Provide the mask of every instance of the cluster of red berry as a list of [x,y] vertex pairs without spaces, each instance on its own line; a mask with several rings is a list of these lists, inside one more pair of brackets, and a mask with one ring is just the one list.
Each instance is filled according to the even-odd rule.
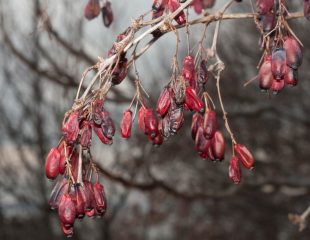
[[[49,204],[53,209],[57,209],[64,233],[70,236],[73,232],[73,225],[76,218],[83,218],[85,214],[90,217],[97,216],[103,216],[106,210],[107,202],[105,197],[104,188],[99,182],[99,178],[96,166],[93,162],[91,157],[90,150],[92,139],[92,130],[94,131],[103,144],[112,144],[112,139],[115,133],[115,126],[109,114],[103,107],[103,100],[96,99],[92,104],[91,109],[76,111],[71,112],[62,126],[63,138],[58,146],[51,149],[47,157],[45,168],[47,178],[54,180],[59,174],[64,176],[59,178],[52,192]],[[96,179],[94,183],[91,182],[94,172],[96,175]]]
[[101,7],[100,4],[99,0],[89,0],[86,6],[85,5],[84,15],[86,19],[91,20],[99,16],[100,12],[102,13],[102,17],[104,25],[107,27],[109,27],[113,21],[113,12],[111,6],[111,2],[109,1],[105,1]]
[[264,52],[263,57],[263,61],[259,71],[258,78],[260,88],[265,91],[270,90],[276,93],[280,92],[284,87],[286,85],[296,86],[298,82],[298,68],[302,62],[302,52],[301,47],[295,35],[289,28],[285,18],[288,14],[287,6],[285,1],[263,0],[257,0],[256,2],[257,12],[259,13],[258,26],[262,33],[260,45]]
[[[140,91],[142,88],[135,64],[135,55],[131,61],[127,60],[124,47],[133,37],[132,27],[119,35],[108,53],[110,60],[115,57],[103,74],[100,78],[99,89],[94,91],[90,94],[84,93],[83,101],[77,101],[72,110],[66,114],[62,127],[63,136],[57,147],[51,149],[46,159],[45,170],[47,178],[54,180],[61,174],[51,194],[49,203],[53,209],[57,209],[63,232],[68,236],[72,235],[75,218],[101,216],[105,215],[107,204],[103,186],[99,182],[98,169],[92,159],[90,149],[94,132],[103,144],[109,145],[113,143],[113,138],[116,130],[114,123],[109,113],[104,106],[106,95],[110,87],[121,83],[127,77],[129,64],[133,63],[136,73],[136,93],[129,108],[124,111],[120,126],[121,136],[126,139],[131,137],[132,126],[137,112],[138,125],[141,130],[155,146],[161,145],[171,136],[177,134],[183,125],[185,111],[192,112],[191,135],[195,143],[195,149],[201,158],[219,162],[224,159],[225,151],[225,141],[222,132],[218,129],[217,118],[213,101],[206,89],[206,84],[210,76],[217,75],[216,64],[209,64],[211,55],[202,45],[202,39],[195,57],[191,56],[190,52],[184,57],[181,72],[179,69],[175,54],[173,65],[173,73],[169,82],[163,89],[157,101],[156,111],[147,105]],[[256,22],[262,34],[260,45],[264,51],[261,65],[257,78],[262,89],[278,92],[286,85],[297,85],[297,71],[302,61],[302,51],[298,40],[287,24],[285,16],[289,15],[285,0],[256,0],[257,11],[259,15]],[[254,158],[248,149],[243,145],[237,143],[230,129],[220,95],[219,84],[217,84],[219,99],[223,111],[225,124],[232,141],[232,155],[229,167],[229,178],[237,185],[241,180],[241,165],[247,169],[252,169],[254,165]],[[106,0],[101,7],[99,0],[89,0],[85,9],[85,18],[90,19],[97,17],[101,11],[105,25],[109,26],[113,20],[113,15],[110,2]],[[169,12],[174,13],[185,0],[153,0],[152,11],[152,19],[158,18]],[[217,0],[193,0],[191,5],[198,14],[204,9],[212,7]],[[174,19],[179,24],[185,24],[187,20],[183,9]],[[304,0],[304,7],[305,17],[310,17],[310,1]],[[136,100],[136,109],[132,111],[133,100]]]

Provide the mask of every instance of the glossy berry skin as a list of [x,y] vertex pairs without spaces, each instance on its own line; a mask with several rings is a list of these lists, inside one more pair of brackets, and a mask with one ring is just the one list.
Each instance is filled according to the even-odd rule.
[[60,154],[59,150],[56,148],[52,148],[48,154],[46,159],[45,168],[46,177],[53,180],[54,179],[58,176],[59,172]]
[[207,139],[212,139],[217,129],[217,121],[216,112],[208,109],[209,110],[206,110],[204,118],[204,125],[203,123],[204,134]]
[[172,93],[170,88],[169,87],[165,87],[161,93],[158,99],[156,108],[156,112],[162,117],[164,117],[167,113],[169,109],[171,103]]
[[274,6],[274,0],[256,0],[256,5],[257,11],[258,13],[263,15],[266,14],[272,10]]
[[286,53],[284,48],[276,48],[272,53],[272,71],[274,79],[279,80],[283,79],[285,75],[286,71]]
[[290,67],[294,69],[297,69],[302,63],[302,51],[300,46],[297,40],[293,37],[287,37],[285,41],[284,42],[283,48],[285,49],[286,55],[286,64]]
[[86,19],[91,20],[97,17],[100,13],[100,7],[99,0],[89,0],[86,6],[84,11],[84,15]]
[[77,138],[79,133],[79,115],[78,111],[75,111],[71,113],[65,123],[63,124],[62,131],[64,135],[66,142],[70,144],[76,141]]
[[221,132],[220,131],[216,131],[213,138],[212,139],[211,148],[212,146],[212,152],[214,156],[215,160],[222,161],[224,159],[225,149],[225,143],[224,138]]
[[259,87],[263,90],[268,90],[272,86],[273,80],[273,75],[271,69],[271,57],[266,57],[264,61],[260,68],[258,75]]
[[245,168],[250,169],[252,169],[254,165],[254,158],[253,156],[247,148],[243,145],[239,144],[235,144],[234,147],[234,149],[236,153],[236,155],[241,162]]
[[204,104],[201,100],[197,95],[195,90],[190,86],[188,86],[187,88],[186,86],[185,97],[185,102],[189,109],[192,110],[199,112],[203,112],[204,108]]
[[123,117],[121,123],[121,136],[126,139],[130,138],[131,134],[132,122],[132,111],[128,109],[123,113]]
[[107,203],[104,191],[104,186],[97,182],[93,185],[94,199],[95,197],[96,207],[97,212],[101,215],[105,214],[107,207]]
[[76,215],[76,211],[75,204],[72,198],[69,194],[64,194],[59,205],[58,212],[60,220],[66,228],[67,227],[73,226],[75,219]]
[[101,10],[103,22],[106,27],[109,27],[113,21],[113,12],[111,6],[111,2],[109,1],[107,1],[104,5]]
[[242,174],[241,170],[239,166],[239,161],[238,157],[234,156],[233,156],[230,161],[229,170],[229,177],[235,184],[239,184],[241,182]]

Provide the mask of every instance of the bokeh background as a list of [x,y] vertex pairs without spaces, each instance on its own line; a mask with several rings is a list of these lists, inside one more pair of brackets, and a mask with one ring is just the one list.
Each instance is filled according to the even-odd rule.
[[[229,146],[224,163],[216,164],[200,159],[195,152],[190,135],[190,117],[188,114],[182,131],[159,148],[154,148],[134,125],[134,137],[129,141],[122,140],[117,133],[112,147],[103,146],[96,141],[93,147],[94,155],[103,171],[102,181],[105,185],[109,207],[107,215],[102,219],[85,219],[75,224],[75,234],[73,239],[106,240],[146,239],[151,240],[163,239],[254,240],[274,240],[309,239],[310,229],[300,232],[288,219],[288,212],[302,213],[308,206],[310,198],[309,156],[310,110],[310,71],[309,36],[310,22],[303,19],[290,21],[291,26],[304,45],[304,60],[299,72],[299,85],[294,88],[287,88],[277,96],[260,93],[256,82],[245,88],[242,84],[256,75],[260,54],[258,43],[259,34],[252,20],[224,21],[221,27],[218,47],[221,58],[226,64],[222,82],[223,99],[230,118],[232,128],[239,142],[247,145],[255,155],[256,166],[253,172],[243,171],[243,183],[237,186],[230,182],[227,175],[229,158],[231,154]],[[132,18],[137,17],[151,8],[151,0],[113,0],[112,5],[116,20],[108,30],[103,26],[101,17],[89,22],[82,16],[86,0],[73,1],[69,0],[0,0],[0,214],[0,239],[42,239],[46,240],[63,239],[56,213],[50,210],[47,202],[54,183],[46,180],[44,173],[45,156],[49,149],[57,143],[60,137],[60,125],[64,113],[71,107],[81,75],[86,68],[96,62],[98,56],[105,56],[117,35],[125,29]],[[171,61],[175,45],[175,37],[171,34],[161,38],[137,63],[142,83],[150,95],[149,103],[154,105],[158,96],[171,74]],[[132,71],[126,81],[111,92],[106,106],[115,121],[119,122],[123,110],[127,108],[134,93]],[[251,12],[250,0],[246,0],[232,7],[231,12]],[[193,47],[200,37],[204,26],[196,26],[191,30],[190,41]],[[208,83],[208,90],[219,107],[215,91],[215,80],[211,78]],[[185,34],[180,30],[181,42],[180,59],[186,55]],[[302,1],[289,1],[291,11],[302,10]],[[205,46],[209,47],[215,25],[211,25],[207,33],[208,39]],[[214,9],[218,9],[224,1],[218,1]],[[191,18],[198,17],[191,11]],[[224,129],[221,119],[218,124]],[[229,140],[226,133],[227,147]]]

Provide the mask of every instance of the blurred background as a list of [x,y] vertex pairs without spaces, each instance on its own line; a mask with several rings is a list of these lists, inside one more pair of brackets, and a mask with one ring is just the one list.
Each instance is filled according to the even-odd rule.
[[[85,219],[76,223],[74,239],[88,240],[141,239],[155,240],[159,239],[258,240],[263,239],[274,240],[309,239],[310,229],[300,232],[288,219],[288,212],[302,213],[310,203],[310,151],[309,144],[310,122],[309,118],[310,56],[309,22],[304,19],[290,21],[291,26],[304,45],[304,60],[299,72],[299,85],[294,88],[287,88],[277,96],[261,93],[256,82],[244,88],[243,84],[257,74],[256,66],[261,55],[258,45],[259,34],[252,20],[224,21],[221,27],[218,48],[222,59],[226,64],[222,82],[223,99],[230,118],[232,128],[239,142],[247,145],[257,159],[254,171],[243,171],[243,182],[237,186],[233,185],[228,178],[228,165],[231,154],[228,137],[225,132],[227,147],[225,162],[217,164],[199,159],[190,136],[190,118],[188,114],[181,132],[159,148],[154,148],[134,125],[134,134],[130,141],[122,140],[117,133],[112,146],[104,146],[95,141],[93,148],[94,156],[104,173],[102,177],[108,199],[108,214],[102,219]],[[97,61],[97,56],[104,57],[119,33],[126,29],[132,17],[137,17],[151,9],[151,0],[112,0],[115,21],[109,29],[104,28],[101,16],[89,22],[82,16],[87,0],[41,0],[0,0],[0,214],[0,239],[44,239],[48,240],[65,239],[60,229],[56,211],[50,210],[47,202],[54,183],[46,180],[44,173],[45,156],[50,148],[58,143],[63,114],[71,107],[82,72]],[[169,79],[171,72],[171,62],[176,40],[172,33],[161,38],[137,63],[142,83],[150,95],[150,104],[154,104],[161,90]],[[134,93],[132,70],[125,82],[111,91],[107,107],[116,123],[120,121],[123,110],[127,108]],[[250,1],[246,0],[241,3],[234,5],[230,12],[251,12]],[[204,26],[196,26],[191,29],[190,42],[194,45],[200,37]],[[214,78],[208,81],[208,90],[218,107]],[[180,60],[186,55],[185,34],[181,31],[181,48],[179,54]],[[302,1],[290,1],[292,11],[302,10]],[[210,25],[206,47],[210,47],[214,26]],[[218,9],[224,1],[218,1],[214,9]],[[219,117],[220,128],[224,130],[223,123]],[[191,18],[197,17],[191,10]]]

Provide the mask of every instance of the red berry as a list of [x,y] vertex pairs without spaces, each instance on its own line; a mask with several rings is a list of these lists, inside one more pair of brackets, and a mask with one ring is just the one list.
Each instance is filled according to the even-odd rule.
[[274,4],[274,0],[256,0],[256,4],[257,12],[260,14],[265,14],[269,12],[273,9]]
[[156,108],[156,112],[162,117],[164,117],[168,111],[168,110],[170,106],[172,96],[171,89],[169,87],[165,87],[161,93],[158,99]]
[[132,114],[131,110],[127,109],[123,114],[123,117],[121,123],[121,133],[122,137],[126,139],[130,138],[131,134],[132,122]]
[[284,80],[285,84],[292,85],[292,86],[296,86],[298,82],[298,70],[296,69],[290,68],[288,65],[287,68],[286,74],[284,78]]
[[103,6],[101,11],[104,24],[107,27],[109,27],[113,21],[113,12],[111,7],[111,3],[110,1],[106,1]]
[[[169,4],[168,4],[170,12],[172,12],[172,13],[176,11],[180,6],[179,0],[169,0]],[[174,18],[176,22],[180,25],[185,24],[186,22],[186,17],[184,12],[183,10]]]
[[252,155],[248,149],[243,145],[239,144],[235,144],[237,145],[234,145],[234,149],[238,158],[241,162],[245,168],[250,169],[252,169],[254,165],[254,159]]
[[86,149],[90,147],[92,139],[92,128],[90,123],[88,122],[90,121],[83,121],[81,129],[81,133],[80,142],[81,146]]
[[105,214],[107,207],[107,201],[105,196],[104,189],[103,185],[102,185],[98,182],[94,184],[93,189],[95,199],[96,203],[96,208],[97,212],[101,215]]
[[150,136],[151,138],[155,138],[157,136],[158,132],[158,122],[156,117],[152,109],[151,108],[147,108],[145,111],[144,116],[145,130],[146,134]]
[[285,75],[286,71],[286,53],[284,48],[276,48],[272,53],[272,72],[274,79],[279,80],[283,79]]
[[76,214],[76,210],[74,202],[72,198],[69,194],[64,194],[60,202],[58,210],[59,217],[61,221],[65,227],[69,227],[73,226],[75,220]]
[[144,134],[148,134],[146,132],[145,122],[145,118],[146,108],[143,106],[141,106],[140,110],[139,108],[138,117],[138,125],[140,129],[141,129]]
[[286,64],[290,67],[294,69],[296,69],[301,65],[302,61],[302,51],[300,46],[297,40],[293,37],[287,37],[285,41],[283,46],[285,50],[286,54]]
[[212,139],[217,129],[217,121],[216,112],[212,110],[207,109],[205,113],[204,120],[203,129],[204,127],[204,134],[207,139]]
[[214,155],[215,159],[220,161],[224,159],[225,149],[225,143],[224,138],[221,132],[220,131],[216,131],[213,138],[212,139],[212,152]]
[[276,94],[281,91],[284,87],[285,86],[285,82],[284,80],[276,81],[278,80],[273,80],[273,81],[272,85],[270,89],[272,90],[274,94]]
[[65,226],[61,221],[61,227],[63,232],[68,238],[73,236],[73,231],[74,231],[72,226]]
[[102,128],[97,126],[94,123],[93,125],[93,129],[96,134],[103,144],[110,145],[113,143],[112,139],[107,138],[104,134]]
[[242,174],[241,170],[239,166],[239,159],[235,156],[234,155],[231,159],[229,167],[229,177],[235,184],[239,184],[241,181]]
[[88,18],[86,19],[91,20],[98,16],[100,13],[100,7],[99,0],[89,0],[85,8],[84,13],[85,18]]
[[79,115],[78,111],[73,111],[69,116],[66,122],[63,124],[62,131],[64,135],[66,142],[71,144],[71,143],[75,142],[78,136],[79,132]]
[[195,113],[192,118],[191,133],[192,139],[195,140],[197,132],[199,127],[203,127],[203,120],[204,122],[203,116],[199,113]]
[[267,56],[264,61],[260,68],[258,76],[259,85],[262,90],[268,90],[272,86],[273,80],[273,75],[271,69],[271,56]]
[[192,110],[199,112],[202,112],[204,108],[204,104],[201,100],[197,95],[195,90],[190,86],[188,86],[187,88],[186,86],[185,98],[185,102],[189,109]]
[[45,171],[47,178],[51,179],[55,179],[58,176],[59,172],[60,154],[60,153],[57,148],[52,148],[48,154],[47,158],[46,159],[45,167]]

